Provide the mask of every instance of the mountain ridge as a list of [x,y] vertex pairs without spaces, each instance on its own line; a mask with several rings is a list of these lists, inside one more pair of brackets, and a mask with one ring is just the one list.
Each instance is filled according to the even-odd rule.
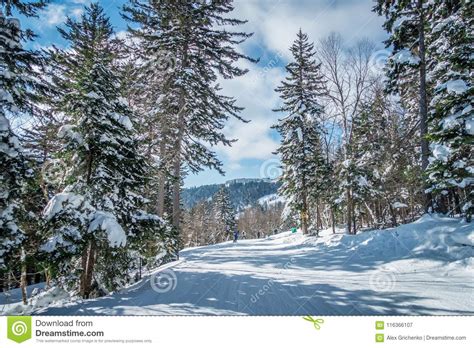
[[183,189],[182,200],[183,204],[186,209],[189,209],[198,203],[206,200],[210,200],[221,187],[225,186],[229,191],[230,198],[232,203],[237,210],[241,210],[247,206],[256,204],[261,197],[277,193],[280,183],[274,181],[268,178],[238,178],[229,180],[221,184],[211,184],[191,187]]

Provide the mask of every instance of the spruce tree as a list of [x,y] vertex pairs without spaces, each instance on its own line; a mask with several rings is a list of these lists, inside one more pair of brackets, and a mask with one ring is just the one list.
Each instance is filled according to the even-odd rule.
[[8,271],[16,273],[21,270],[21,279],[20,283],[23,301],[26,305],[26,275],[27,259],[32,253],[32,246],[37,225],[35,215],[29,210],[31,206],[28,201],[31,197],[27,195],[29,182],[32,172],[27,167],[27,160],[18,138],[13,132],[10,121],[6,118],[20,114],[28,116],[33,116],[37,110],[35,105],[38,91],[45,87],[38,77],[37,69],[41,67],[42,61],[38,54],[23,47],[23,43],[32,40],[35,34],[30,30],[22,30],[19,19],[11,17],[13,13],[29,17],[36,16],[37,11],[45,6],[46,1],[29,1],[12,0],[0,2],[0,235],[1,239],[0,248],[0,272]]
[[464,1],[435,1],[430,18],[430,38],[429,47],[433,60],[430,70],[430,76],[435,83],[431,105],[429,138],[432,154],[428,168],[429,191],[437,195],[438,210],[445,213],[448,211],[448,197],[453,197],[452,209],[470,217],[474,210],[474,160],[472,154],[472,147],[474,143],[474,119],[473,112],[474,88],[470,75],[472,70],[473,42],[472,28],[473,24],[473,12],[471,4]]
[[[56,50],[53,63],[63,72],[52,80],[60,94],[52,104],[56,112],[68,115],[68,123],[61,127],[58,135],[63,138],[64,144],[59,154],[68,169],[64,176],[64,189],[50,200],[44,211],[49,239],[43,246],[43,250],[51,255],[60,267],[60,271],[76,289],[79,278],[81,297],[90,297],[95,289],[112,290],[122,285],[121,281],[127,281],[129,266],[137,253],[143,256],[150,244],[158,246],[155,255],[168,252],[164,244],[167,240],[167,230],[158,216],[146,213],[143,209],[145,202],[141,195],[147,173],[147,164],[138,152],[131,113],[120,94],[121,83],[114,69],[115,54],[112,45],[112,27],[99,4],[92,3],[78,21],[68,18],[64,29],[59,29],[60,35],[71,44],[67,51]],[[71,267],[76,259],[82,267]],[[93,290],[92,278],[98,281]]]
[[[19,259],[20,255],[20,250],[26,238],[25,233],[21,227],[23,219],[26,213],[22,199],[26,176],[25,160],[22,153],[18,138],[13,134],[9,122],[2,111],[0,111],[0,217],[0,235],[1,239],[0,248],[0,269],[4,270],[13,267],[14,261]],[[0,90],[4,94],[6,90]]]
[[[246,21],[228,18],[228,14],[233,11],[232,1],[176,1],[172,0],[156,1],[131,0],[124,8],[124,17],[141,26],[135,30],[131,30],[134,37],[140,40],[145,63],[140,69],[141,75],[157,81],[152,86],[159,86],[159,98],[155,97],[153,111],[157,113],[160,124],[160,138],[158,144],[160,156],[162,176],[169,176],[161,179],[161,192],[166,180],[173,184],[172,217],[174,226],[179,229],[181,204],[180,200],[181,184],[186,169],[195,173],[206,167],[217,170],[222,173],[222,165],[212,148],[219,144],[230,146],[234,140],[226,138],[222,131],[227,120],[231,117],[244,120],[239,114],[243,109],[236,105],[236,99],[220,94],[221,87],[216,83],[219,77],[229,79],[244,75],[248,70],[239,68],[234,64],[240,59],[255,61],[249,57],[238,52],[235,47],[252,35],[247,33],[230,31],[228,27],[242,25]],[[162,210],[163,202],[157,204]],[[165,197],[158,197],[162,202]]]
[[309,223],[309,209],[311,196],[317,199],[324,190],[324,183],[328,174],[328,170],[320,140],[324,130],[321,120],[321,115],[323,111],[321,100],[325,93],[325,83],[320,72],[320,64],[316,64],[314,45],[308,42],[308,37],[300,30],[295,41],[290,49],[294,60],[286,66],[288,76],[276,90],[283,102],[283,107],[273,110],[287,114],[274,127],[280,134],[282,139],[277,152],[281,157],[283,172],[281,179],[282,183],[280,193],[287,198],[289,208],[295,213],[299,214],[301,226],[303,233],[308,233]]
[[[432,5],[422,0],[411,1],[393,0],[378,0],[374,8],[375,12],[386,17],[384,28],[390,35],[389,39],[385,42],[387,47],[392,47],[392,53],[388,60],[387,73],[387,88],[389,92],[399,94],[406,109],[416,116],[419,126],[419,132],[421,152],[421,168],[423,172],[427,169],[430,152],[427,136],[428,130],[428,108],[430,100],[430,84],[427,78],[427,67],[430,63],[430,56],[427,52],[426,43],[429,39],[428,18]],[[431,194],[427,192],[425,198],[425,205],[424,210],[428,211],[431,205]]]
[[216,236],[219,236],[217,242],[225,240],[232,236],[233,233],[237,226],[235,219],[235,215],[236,213],[231,201],[228,190],[225,186],[222,186],[216,194],[213,200],[215,218],[217,223],[217,227]]
[[350,161],[343,162],[340,174],[343,184],[351,190],[355,210],[353,216],[354,221],[353,226],[355,234],[357,227],[357,219],[362,217],[366,210],[370,213],[372,212],[369,206],[374,199],[380,197],[382,192],[383,168],[385,161],[384,155],[388,153],[388,148],[387,125],[385,121],[387,107],[385,104],[385,97],[383,93],[383,89],[376,86],[366,99],[361,102],[359,109],[353,120],[353,125],[352,132],[353,140],[350,149]]

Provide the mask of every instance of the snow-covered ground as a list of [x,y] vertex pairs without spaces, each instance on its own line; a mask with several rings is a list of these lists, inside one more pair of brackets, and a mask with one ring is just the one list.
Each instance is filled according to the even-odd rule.
[[413,223],[387,230],[363,232],[355,236],[325,232],[322,237],[305,237],[298,232],[294,234],[287,232],[258,240],[243,240],[236,243],[228,242],[216,245],[183,250],[180,260],[154,271],[139,282],[117,293],[100,299],[71,301],[57,288],[53,294],[46,293],[26,307],[19,305],[19,293],[14,291],[8,300],[0,294],[0,313],[34,313],[40,315],[299,315],[307,314],[332,315],[413,315],[474,314],[474,225],[456,219],[426,216]]

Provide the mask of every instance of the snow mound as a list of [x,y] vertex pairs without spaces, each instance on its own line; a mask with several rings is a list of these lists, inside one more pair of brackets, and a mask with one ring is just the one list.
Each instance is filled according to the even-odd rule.
[[393,228],[360,232],[356,235],[339,234],[333,235],[328,234],[324,237],[318,238],[309,237],[304,243],[324,248],[338,246],[338,248],[346,248],[357,253],[360,257],[368,257],[385,261],[405,259],[426,259],[450,262],[465,258],[474,257],[474,224],[459,219],[427,214],[413,222]]
[[[64,303],[69,302],[71,298],[70,294],[63,289],[59,287],[53,287],[47,290],[43,290],[44,283],[41,284],[36,284],[32,292],[32,297],[28,299],[28,303],[29,304],[25,305],[20,302],[10,306],[7,305],[4,311],[2,311],[2,315],[28,315],[35,311],[54,305],[60,305]],[[21,289],[14,289],[16,297],[18,297],[19,291]],[[31,288],[32,286],[28,287]]]

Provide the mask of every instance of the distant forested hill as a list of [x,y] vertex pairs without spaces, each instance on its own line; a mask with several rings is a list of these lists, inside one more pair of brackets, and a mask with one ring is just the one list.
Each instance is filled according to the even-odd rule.
[[257,203],[258,199],[264,196],[276,193],[280,185],[280,184],[267,179],[233,179],[235,180],[230,180],[223,184],[206,185],[188,188],[184,189],[182,198],[185,208],[190,208],[200,201],[211,199],[213,195],[217,192],[222,185],[226,186],[230,194],[231,200],[236,209],[241,209],[247,206]]

